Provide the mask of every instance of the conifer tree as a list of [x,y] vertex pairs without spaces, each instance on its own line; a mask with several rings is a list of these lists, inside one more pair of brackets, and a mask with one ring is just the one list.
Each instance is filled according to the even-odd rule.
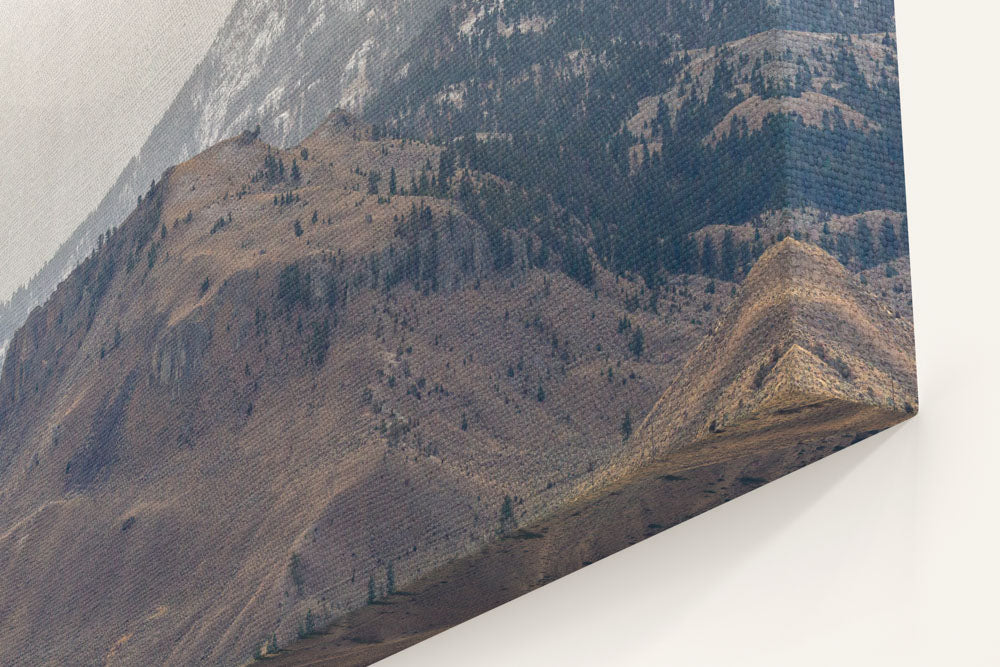
[[450,147],[441,152],[439,160],[439,167],[437,176],[439,189],[442,195],[447,192],[449,183],[455,172],[455,153]]
[[716,266],[715,250],[714,245],[710,236],[706,234],[703,239],[701,259],[702,271],[706,276],[711,276],[715,274]]
[[627,408],[620,428],[623,440],[627,440],[631,436],[633,428],[632,423],[630,412]]
[[514,516],[513,502],[510,496],[506,495],[501,506],[500,515],[500,527],[501,531],[505,531],[515,526],[516,522]]
[[727,229],[724,234],[721,244],[720,251],[721,277],[725,280],[730,281],[734,279],[737,262],[736,253],[733,234],[731,230]]
[[644,336],[640,326],[635,326],[632,337],[629,343],[629,349],[634,355],[637,360],[641,357],[644,351]]
[[857,238],[856,247],[859,263],[864,269],[873,266],[876,262],[874,248],[874,241],[871,229],[864,220],[859,220],[857,228]]
[[884,218],[880,232],[880,239],[882,254],[885,260],[891,260],[898,256],[899,252],[898,241],[894,226],[889,218]]

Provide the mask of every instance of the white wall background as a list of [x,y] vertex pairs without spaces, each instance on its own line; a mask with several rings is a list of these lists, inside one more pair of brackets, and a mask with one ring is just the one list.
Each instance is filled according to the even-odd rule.
[[956,0],[944,4],[922,0],[896,0],[921,405],[919,417],[672,529],[386,660],[386,667],[669,665],[865,666],[872,665],[1000,665],[1000,436],[993,418],[1000,409],[1000,214],[996,203],[1000,187],[1000,76],[997,72],[1000,8],[980,0]]

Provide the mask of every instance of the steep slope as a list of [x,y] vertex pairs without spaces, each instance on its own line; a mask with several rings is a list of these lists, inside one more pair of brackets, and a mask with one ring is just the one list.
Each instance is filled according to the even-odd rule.
[[817,437],[837,423],[841,431],[879,431],[916,411],[917,395],[912,323],[890,310],[830,256],[818,248],[789,238],[768,250],[748,276],[737,304],[717,323],[639,429],[636,442],[641,443],[642,457],[697,461],[701,465],[748,453],[748,447],[772,447],[781,430],[791,421],[797,429],[812,427]]
[[[337,620],[332,634],[312,641],[321,656],[364,664],[905,418],[916,406],[909,311],[869,292],[882,279],[906,302],[905,238],[891,3],[834,0],[802,17],[795,2],[608,2],[574,4],[456,2],[432,13],[430,5],[341,5],[244,1],[150,143],[150,156],[183,155],[254,124],[120,200],[139,205],[120,228],[76,246],[88,256],[12,338],[0,380],[0,615],[7,623],[0,662],[233,664]],[[332,105],[351,106],[369,96],[373,126],[337,111],[297,146],[282,150],[261,140],[292,144]]]
[[799,468],[909,417],[916,409],[915,367],[911,356],[912,327],[886,310],[858,281],[820,249],[789,239],[768,250],[754,267],[739,296],[672,381],[647,418],[613,462],[579,484],[564,506],[477,552],[414,581],[400,594],[345,616],[326,634],[293,645],[279,655],[276,664],[366,665]]
[[[687,51],[679,83],[655,95],[643,98],[638,103],[639,112],[628,121],[628,128],[633,134],[653,141],[673,124],[685,103],[706,103],[714,86],[723,81],[731,84],[730,96],[738,92],[740,101],[714,130],[715,137],[728,132],[734,115],[738,120],[746,119],[754,108],[772,104],[771,113],[794,112],[798,103],[808,112],[814,110],[835,114],[835,109],[841,109],[845,122],[863,125],[865,115],[840,99],[845,93],[856,92],[859,84],[887,88],[898,83],[893,40],[882,34],[854,35],[847,38],[843,35],[784,30],[770,30],[713,48]],[[819,126],[822,119],[808,113],[807,122]],[[760,130],[760,117],[750,117],[756,130]]]
[[43,302],[63,278],[96,247],[99,235],[121,222],[150,183],[168,167],[185,160],[223,139],[259,124],[263,139],[283,147],[299,143],[334,108],[359,109],[365,98],[382,83],[396,58],[444,0],[407,0],[391,3],[375,0],[238,0],[202,62],[197,66],[136,157],[132,159],[95,211],[84,220],[38,274],[0,309],[0,349],[33,308]]
[[[272,633],[286,646],[308,615],[321,625],[365,603],[370,580],[383,592],[390,569],[399,588],[455,557],[478,550],[501,530],[548,512],[621,449],[623,416],[645,414],[729,298],[726,290],[707,295],[703,277],[683,278],[698,299],[681,293],[662,299],[663,314],[633,306],[642,286],[597,269],[588,288],[567,276],[556,246],[545,259],[530,228],[505,234],[495,256],[490,229],[438,194],[388,194],[385,173],[419,184],[437,180],[440,147],[371,137],[371,127],[337,113],[294,150],[278,151],[245,132],[168,171],[144,196],[138,208],[28,321],[11,342],[0,383],[0,614],[6,621],[0,662],[147,664],[151,662],[234,664],[249,658]],[[497,183],[476,177],[463,187],[494,193]],[[631,343],[641,326],[642,347]]]
[[[642,156],[634,141],[616,134],[626,121],[655,111],[656,101],[679,83],[677,77],[694,76],[703,94],[707,91],[697,74],[716,70],[705,61],[721,61],[730,41],[760,57],[782,59],[785,44],[776,44],[766,55],[767,31],[810,31],[800,45],[811,63],[812,40],[834,41],[834,33],[866,34],[845,50],[849,59],[823,65],[813,84],[833,86],[820,99],[808,94],[785,104],[809,120],[830,116],[889,130],[888,152],[881,137],[848,137],[851,164],[871,164],[871,178],[861,178],[844,191],[865,193],[869,182],[882,184],[878,195],[898,202],[902,195],[881,181],[896,178],[895,121],[881,116],[897,114],[894,65],[878,42],[894,30],[892,0],[839,0],[806,6],[797,0],[626,2],[607,0],[583,5],[422,0],[387,3],[380,0],[238,0],[210,50],[145,143],[98,206],[31,281],[0,306],[0,351],[25,319],[94,248],[100,235],[121,221],[150,182],[164,170],[222,139],[259,124],[263,139],[285,147],[297,143],[333,108],[364,109],[371,119],[389,123],[409,133],[453,137],[476,131],[483,136],[515,136],[522,132],[576,142],[596,132],[594,146],[577,146],[554,164],[541,152],[532,160],[514,157],[514,164],[535,164],[531,174],[547,179],[590,162],[597,180],[556,193],[579,216],[590,210],[599,218],[591,227],[602,235],[615,226],[602,212],[635,209],[635,218],[654,219],[654,224],[626,230],[615,238],[599,238],[596,250],[607,265],[652,273],[678,258],[638,262],[630,256],[653,240],[645,231],[666,238],[666,223],[649,214],[658,210],[683,210],[676,200],[665,206],[640,206],[642,197],[633,197],[628,208],[606,200],[602,190],[610,169],[627,163],[627,152]],[[714,118],[700,135],[732,130],[732,118],[753,122],[777,103],[751,99],[747,109],[723,119],[740,100],[701,116]],[[850,80],[858,66],[865,74],[885,73],[873,86],[876,109],[860,109]],[[538,182],[507,170],[498,174],[530,188]],[[763,68],[774,75],[795,69],[778,61]],[[693,58],[690,70],[677,67],[676,54]],[[722,171],[714,178],[731,186],[730,174]],[[876,207],[869,198],[851,213]],[[595,145],[610,149],[611,155],[594,155]],[[672,225],[688,231],[700,220]],[[749,89],[750,81],[720,82]],[[738,209],[738,223],[755,212]],[[615,182],[608,191],[630,190]],[[781,207],[785,202],[765,201],[768,206]],[[661,180],[650,191],[664,191]],[[720,192],[714,181],[705,190]]]
[[[713,224],[738,225],[775,210],[811,207],[842,215],[905,207],[892,2],[625,2],[602,0],[583,4],[456,2],[437,16],[399,59],[406,76],[390,81],[374,94],[367,112],[392,135],[454,139],[459,160],[532,190],[544,191],[589,226],[600,262],[615,271],[639,274],[652,287],[664,273],[702,273],[732,279],[732,270],[713,267],[689,241],[690,233]],[[748,268],[755,256],[737,260],[740,270]]]

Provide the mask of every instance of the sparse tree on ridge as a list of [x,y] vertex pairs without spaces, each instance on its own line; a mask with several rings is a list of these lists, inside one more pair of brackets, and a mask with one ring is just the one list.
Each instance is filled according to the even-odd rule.
[[857,238],[856,247],[859,263],[862,268],[868,268],[872,266],[876,263],[874,241],[871,229],[864,220],[859,220],[857,227]]
[[880,231],[880,241],[882,254],[885,260],[891,260],[898,256],[899,252],[899,245],[894,226],[889,218],[884,218]]
[[631,436],[633,429],[631,416],[630,412],[627,408],[621,425],[621,431],[623,438],[623,440],[627,440]]
[[516,521],[514,515],[513,501],[510,495],[506,495],[502,503],[500,513],[500,531],[504,532],[508,531],[516,526]]

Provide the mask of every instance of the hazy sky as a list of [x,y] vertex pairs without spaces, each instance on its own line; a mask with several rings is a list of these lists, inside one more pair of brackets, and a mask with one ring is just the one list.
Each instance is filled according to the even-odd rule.
[[33,275],[88,213],[93,210],[157,122],[206,50],[235,0],[0,0],[0,301],[6,300],[15,288]]

